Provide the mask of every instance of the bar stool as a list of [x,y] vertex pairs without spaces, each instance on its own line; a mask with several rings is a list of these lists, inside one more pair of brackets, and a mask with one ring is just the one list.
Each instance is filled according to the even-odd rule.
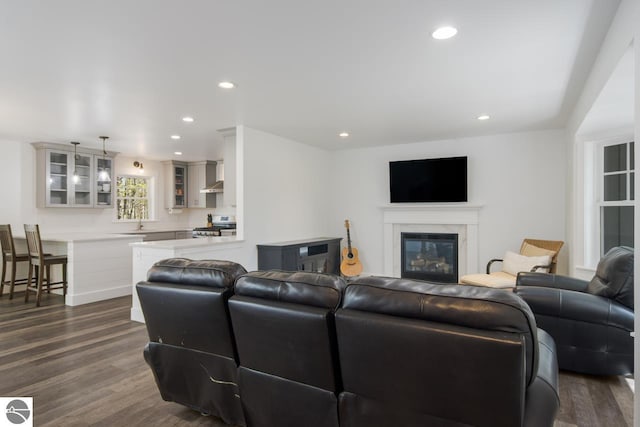
[[[39,229],[38,225],[25,224],[24,226],[28,249],[30,262],[27,283],[27,288],[25,294],[25,302],[28,302],[29,294],[30,290],[36,292],[36,306],[40,306],[43,283],[46,280],[47,288],[47,293],[54,289],[63,289],[63,296],[67,294],[67,255],[62,255],[56,256],[52,255],[48,255],[43,252]],[[55,282],[51,282],[50,265],[62,265],[62,281]],[[35,271],[35,285],[32,284],[34,269]],[[46,273],[46,279],[44,278]]]
[[[29,255],[25,253],[16,254],[15,247],[10,224],[2,224],[0,227],[0,240],[2,251],[2,261],[3,259],[2,273],[0,285],[0,296],[3,296],[4,285],[9,285],[9,299],[13,299],[14,289],[15,285],[27,284],[27,278],[16,279],[16,274],[17,262],[29,262]],[[11,265],[11,280],[6,280],[8,265]]]

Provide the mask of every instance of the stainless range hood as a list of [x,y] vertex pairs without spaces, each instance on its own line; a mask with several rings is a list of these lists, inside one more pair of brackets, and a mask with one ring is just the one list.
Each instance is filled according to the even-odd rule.
[[219,193],[223,192],[224,185],[224,181],[220,180],[221,181],[216,181],[214,184],[207,186],[204,188],[200,189],[200,193]]
[[200,193],[222,193],[224,189],[224,174],[223,161],[219,160],[214,162],[212,161],[208,162],[215,165],[215,169],[212,167],[207,167],[206,172],[206,176],[205,180],[206,186],[200,189]]

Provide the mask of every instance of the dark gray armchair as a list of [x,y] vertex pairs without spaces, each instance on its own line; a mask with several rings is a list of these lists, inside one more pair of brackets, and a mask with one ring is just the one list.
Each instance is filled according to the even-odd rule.
[[614,247],[599,261],[596,273],[590,282],[559,275],[540,273],[520,273],[517,278],[515,292],[529,304],[535,316],[537,325],[549,333],[556,342],[560,369],[599,375],[621,375],[634,373],[633,352],[635,343],[631,334],[634,329],[634,255],[633,248],[625,247]]

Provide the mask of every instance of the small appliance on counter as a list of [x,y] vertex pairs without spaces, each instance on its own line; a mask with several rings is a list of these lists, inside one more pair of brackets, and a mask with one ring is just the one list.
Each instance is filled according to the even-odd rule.
[[224,235],[226,236],[231,235],[235,235],[236,227],[236,217],[232,215],[223,216],[219,215],[212,216],[210,213],[207,217],[207,222],[211,226],[194,228],[192,232],[192,237],[194,238],[218,236]]

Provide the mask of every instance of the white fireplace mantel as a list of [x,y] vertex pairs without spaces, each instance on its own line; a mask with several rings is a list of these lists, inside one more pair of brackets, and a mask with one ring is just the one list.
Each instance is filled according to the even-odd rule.
[[400,277],[400,232],[445,232],[458,234],[459,276],[470,273],[478,272],[478,262],[479,258],[478,237],[479,211],[483,206],[466,204],[402,205],[387,205],[382,207],[384,228],[384,274],[389,276]]

